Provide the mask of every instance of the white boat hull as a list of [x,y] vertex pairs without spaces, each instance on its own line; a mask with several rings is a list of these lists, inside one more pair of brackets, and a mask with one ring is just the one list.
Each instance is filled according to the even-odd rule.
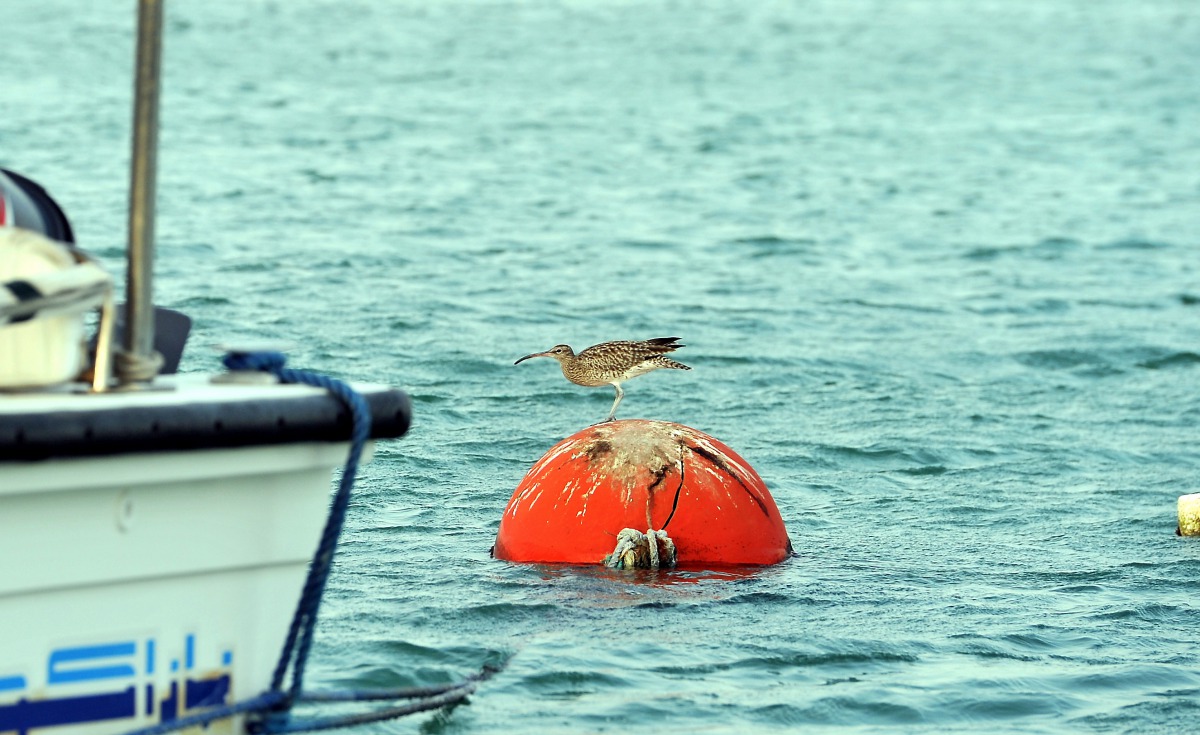
[[[330,470],[344,459],[345,445],[309,444],[55,461],[52,472],[38,464],[5,467],[0,506],[5,532],[0,544],[4,573],[0,578],[0,731],[57,722],[54,732],[77,734],[121,732],[192,713],[201,702],[209,706],[249,698],[263,691],[278,658],[324,519],[330,495]],[[216,724],[217,731],[241,731],[237,721]]]
[[[268,442],[262,445],[176,451],[134,451],[87,456],[87,447],[75,447],[83,456],[0,462],[0,732],[94,735],[125,732],[260,695],[268,688],[325,522],[332,491],[332,470],[345,462],[348,444],[328,441]],[[165,395],[0,397],[0,419],[29,418],[32,426],[71,404],[85,413],[166,402],[170,416],[208,404],[233,414],[244,408],[274,427],[288,400],[310,412],[312,397],[338,402],[319,390],[296,386],[220,387],[200,384]],[[241,717],[210,724],[206,732],[242,732]],[[214,400],[228,389],[239,401]],[[393,436],[407,428],[405,423],[383,430]],[[28,413],[45,402],[52,405],[48,411]],[[159,436],[164,423],[153,418]]]

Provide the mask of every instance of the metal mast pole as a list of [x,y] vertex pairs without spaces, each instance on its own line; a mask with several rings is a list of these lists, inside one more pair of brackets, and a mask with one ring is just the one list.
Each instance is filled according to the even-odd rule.
[[119,382],[124,385],[154,380],[159,360],[154,351],[154,310],[152,284],[156,183],[156,165],[163,15],[163,0],[139,0],[137,38],[136,68],[128,243],[128,262],[124,340],[124,354],[117,364]]

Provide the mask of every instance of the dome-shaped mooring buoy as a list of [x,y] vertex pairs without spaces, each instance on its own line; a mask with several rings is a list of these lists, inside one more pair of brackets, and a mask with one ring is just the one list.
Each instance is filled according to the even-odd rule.
[[[639,419],[608,422],[586,428],[556,444],[532,467],[516,488],[503,514],[493,552],[496,558],[510,561],[597,564],[613,553],[625,529],[664,531],[674,545],[679,565],[767,565],[783,561],[793,550],[777,506],[761,478],[737,453],[711,436],[680,424]],[[664,547],[651,542],[651,554]]]

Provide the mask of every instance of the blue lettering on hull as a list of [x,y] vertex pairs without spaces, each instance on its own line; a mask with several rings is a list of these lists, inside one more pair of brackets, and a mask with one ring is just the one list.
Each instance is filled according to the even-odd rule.
[[131,686],[125,690],[111,693],[80,696],[56,700],[52,699],[32,701],[23,699],[12,705],[0,706],[0,732],[15,731],[21,735],[32,729],[105,720],[128,718],[136,715],[135,688]]
[[219,652],[220,666],[196,677],[196,636],[188,634],[183,643],[183,671],[181,676],[179,656],[170,660],[170,681],[165,684],[166,696],[156,701],[155,671],[160,669],[155,639],[115,641],[52,649],[45,658],[45,691],[34,698],[28,697],[32,684],[26,675],[0,675],[0,733],[14,732],[23,735],[34,729],[133,718],[138,715],[138,690],[144,693],[144,715],[158,722],[171,721],[194,711],[226,704],[231,694],[232,651]]

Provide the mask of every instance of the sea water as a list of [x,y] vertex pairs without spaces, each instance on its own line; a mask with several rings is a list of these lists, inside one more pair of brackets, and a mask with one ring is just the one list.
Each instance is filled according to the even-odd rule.
[[[374,733],[691,732],[1190,732],[1200,716],[1200,543],[1174,536],[1176,496],[1200,490],[1200,6],[1190,0],[805,0],[221,1],[168,3],[160,144],[157,301],[196,320],[184,371],[218,370],[217,342],[276,340],[290,345],[291,366],[404,388],[414,397],[414,427],[402,440],[381,442],[361,477],[324,610],[308,681],[313,687],[434,685],[506,662],[463,708],[367,728]],[[496,562],[488,556],[505,502],[525,471],[555,441],[605,416],[613,391],[569,385],[550,361],[512,362],[554,344],[680,335],[691,372],[658,372],[629,383],[619,415],[678,421],[721,438],[757,468],[777,500],[798,556],[772,568],[641,574]],[[0,19],[0,162],[42,182],[68,210],[82,247],[122,268],[133,60],[133,1],[8,0]]]

